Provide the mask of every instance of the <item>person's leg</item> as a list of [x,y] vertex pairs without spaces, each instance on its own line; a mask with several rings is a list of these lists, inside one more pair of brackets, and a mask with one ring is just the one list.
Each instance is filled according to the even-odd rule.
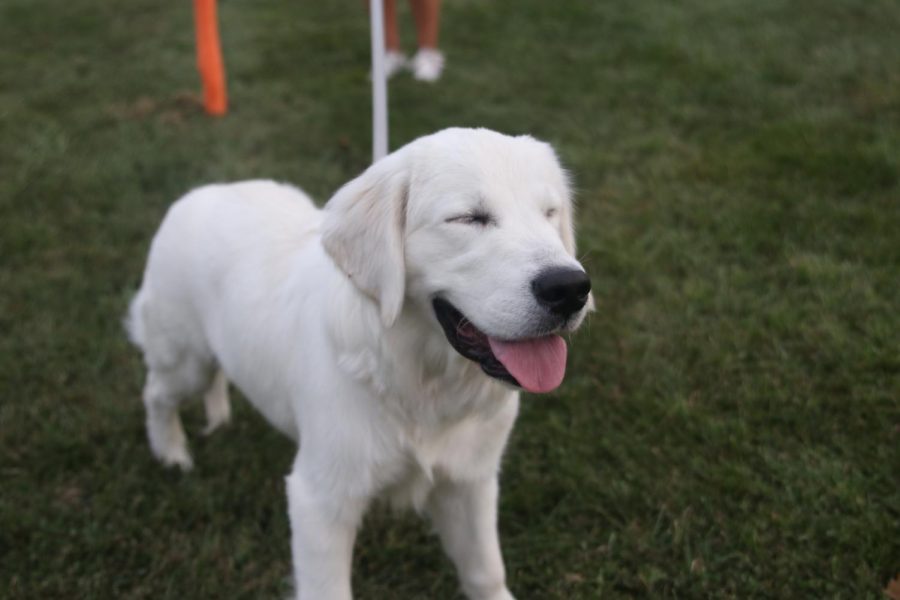
[[412,66],[414,77],[421,81],[433,82],[440,78],[444,64],[444,57],[438,48],[438,42],[440,11],[440,0],[411,0],[411,5],[416,25],[418,45],[419,49],[412,62]]
[[400,52],[400,40],[396,9],[396,0],[383,0],[384,12],[385,44],[387,52]]
[[438,44],[440,13],[440,0],[411,0],[411,6],[416,26],[418,48],[436,49]]
[[[384,15],[385,47],[385,68],[386,76],[389,78],[408,65],[408,58],[402,53],[401,46],[396,7],[396,0],[383,0]],[[371,3],[367,1],[367,5],[371,8]]]

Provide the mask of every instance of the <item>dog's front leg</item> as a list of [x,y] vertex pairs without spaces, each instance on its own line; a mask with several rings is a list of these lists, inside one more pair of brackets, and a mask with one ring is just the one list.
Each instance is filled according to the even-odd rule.
[[335,497],[312,486],[302,472],[295,470],[287,479],[292,554],[297,600],[351,600],[351,567],[353,547],[357,530],[366,506],[366,501]]
[[470,600],[514,600],[505,583],[505,573],[497,530],[497,513],[498,483],[496,476],[482,480],[440,483],[429,498],[428,512],[440,536],[446,552],[455,564],[463,589]]

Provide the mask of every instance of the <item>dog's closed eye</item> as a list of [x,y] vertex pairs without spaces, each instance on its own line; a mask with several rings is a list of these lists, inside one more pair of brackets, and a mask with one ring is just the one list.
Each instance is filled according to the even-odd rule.
[[491,214],[483,210],[478,209],[462,215],[459,215],[446,219],[446,223],[456,223],[468,225],[475,225],[483,227],[490,225],[496,225],[496,221]]

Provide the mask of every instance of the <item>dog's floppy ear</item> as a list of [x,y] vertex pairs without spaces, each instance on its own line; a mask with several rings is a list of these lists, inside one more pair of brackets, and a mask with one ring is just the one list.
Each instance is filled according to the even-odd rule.
[[518,136],[535,144],[543,159],[552,165],[550,177],[552,190],[554,194],[561,197],[559,216],[559,234],[565,250],[571,256],[576,258],[576,250],[574,224],[572,192],[572,185],[569,173],[563,168],[554,148],[548,143],[537,140],[529,136]]
[[388,327],[395,321],[401,310],[405,294],[404,236],[409,178],[409,168],[406,152],[400,150],[378,161],[358,177],[340,188],[325,206],[322,239],[325,250],[357,287],[378,302],[382,322]]
[[576,257],[576,247],[575,238],[573,208],[570,191],[567,188],[566,194],[562,202],[559,218],[559,223],[560,235],[564,248],[569,255]]

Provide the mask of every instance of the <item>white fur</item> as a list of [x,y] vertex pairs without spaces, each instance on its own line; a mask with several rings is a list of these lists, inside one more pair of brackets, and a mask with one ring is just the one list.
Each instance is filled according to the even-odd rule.
[[[177,408],[188,396],[204,390],[210,431],[229,419],[227,380],[233,381],[274,426],[301,444],[287,484],[297,596],[302,600],[349,600],[351,554],[356,530],[369,503],[377,497],[414,508],[430,517],[459,573],[464,592],[473,600],[510,600],[496,531],[497,478],[501,455],[518,411],[519,392],[483,374],[478,365],[457,354],[444,336],[430,305],[436,293],[445,296],[485,333],[507,339],[546,333],[529,281],[546,266],[576,266],[568,183],[550,146],[527,137],[512,138],[485,130],[451,129],[417,140],[382,160],[339,190],[322,211],[297,189],[267,181],[208,186],[193,191],[173,205],[153,241],[143,283],[130,308],[128,327],[132,340],[143,349],[148,375],[144,392],[150,448],[162,462],[188,469],[192,466]],[[479,205],[496,220],[488,227],[453,219]],[[572,331],[582,320],[586,307],[565,328]]]

